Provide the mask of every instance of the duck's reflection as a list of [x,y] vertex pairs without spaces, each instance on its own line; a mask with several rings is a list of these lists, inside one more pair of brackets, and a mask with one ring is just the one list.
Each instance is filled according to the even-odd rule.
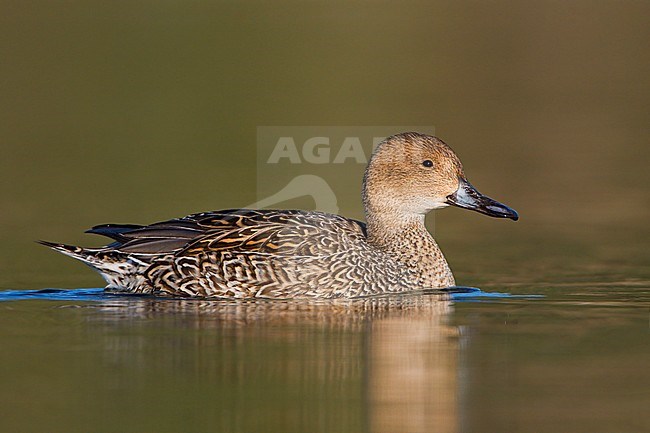
[[370,330],[368,392],[371,432],[458,432],[457,396],[458,334],[457,329],[446,324],[447,317],[444,310],[449,304],[444,304],[435,308],[418,308],[409,315],[388,316],[373,322]]
[[[225,380],[236,380],[236,388],[255,388],[266,382],[280,383],[285,389],[275,393],[291,392],[312,401],[296,408],[294,403],[286,404],[299,412],[293,416],[306,419],[286,431],[311,427],[309,418],[338,417],[340,422],[327,421],[329,432],[336,426],[355,424],[350,420],[343,422],[342,418],[358,418],[365,429],[374,432],[458,432],[458,328],[447,324],[451,303],[445,295],[419,295],[317,303],[285,302],[230,302],[137,298],[98,305],[101,313],[92,317],[106,321],[107,326],[114,327],[117,322],[132,327],[139,322],[162,327],[171,323],[176,330],[190,328],[193,340],[188,344],[186,332],[184,341],[166,341],[168,357],[172,358],[193,346],[196,351],[192,362],[176,360],[186,370],[190,364],[196,369],[195,376],[221,383]],[[130,358],[122,360],[133,366],[134,357],[151,366],[147,356],[137,358],[132,351],[142,352],[148,337],[144,336],[142,341],[124,340],[113,334],[111,354]],[[243,407],[251,402],[230,394],[229,399],[235,402],[228,416],[237,416],[239,398]],[[239,390],[240,395],[251,395],[250,389]],[[138,347],[118,348],[120,342]],[[233,431],[241,430],[230,424],[223,426]],[[165,368],[177,370],[180,365],[166,365]],[[362,405],[349,404],[354,399],[360,400]],[[323,404],[318,402],[321,397],[329,402]]]

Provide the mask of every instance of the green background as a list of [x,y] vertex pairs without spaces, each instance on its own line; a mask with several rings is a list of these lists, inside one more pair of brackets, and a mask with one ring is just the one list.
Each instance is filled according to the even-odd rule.
[[[306,1],[0,1],[0,13],[0,289],[100,287],[102,280],[89,270],[32,242],[38,239],[98,245],[82,231],[97,223],[148,223],[201,211],[242,206],[256,201],[256,127],[268,125],[430,125],[460,155],[469,179],[483,192],[514,207],[522,217],[516,224],[456,209],[443,210],[428,220],[459,282],[487,290],[546,295],[545,300],[457,304],[439,332],[473,336],[445,344],[425,333],[424,366],[441,357],[454,367],[445,374],[471,378],[458,385],[450,420],[412,425],[417,431],[488,431],[553,432],[642,431],[648,428],[648,336],[650,217],[650,50],[649,1]],[[385,359],[367,347],[369,340],[388,351],[422,327],[422,312],[396,318],[390,334],[372,332],[384,318],[370,315],[363,327],[334,319],[275,321],[276,313],[265,312],[258,327],[211,326],[212,313],[162,314],[170,304],[98,305],[34,301],[0,304],[1,383],[2,431],[382,431],[369,375],[375,359]],[[350,186],[339,199],[342,214],[360,219],[361,170],[338,173]],[[309,201],[286,204],[308,208]]]

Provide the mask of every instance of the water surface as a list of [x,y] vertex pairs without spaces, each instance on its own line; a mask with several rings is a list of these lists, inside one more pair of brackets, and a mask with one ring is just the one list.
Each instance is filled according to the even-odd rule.
[[259,431],[370,431],[374,432],[547,431],[644,431],[647,427],[650,349],[648,337],[649,292],[647,280],[596,287],[577,284],[551,287],[534,286],[545,297],[454,297],[447,294],[412,295],[337,302],[207,301],[104,295],[100,289],[3,293],[6,301],[0,303],[3,348],[0,358],[3,368],[3,429],[7,431],[41,431],[49,426],[60,426],[63,431],[223,431],[236,432]]
[[[449,432],[598,433],[650,431],[650,169],[650,50],[649,1],[497,1],[357,2],[353,1],[53,2],[0,1],[0,290],[0,299],[0,427],[1,432]],[[100,242],[82,234],[90,226],[110,222],[144,224],[203,211],[241,207],[259,200],[256,133],[264,125],[430,125],[459,154],[470,182],[484,193],[513,207],[522,217],[516,224],[457,209],[442,210],[427,220],[460,285],[477,287],[486,293],[509,293],[515,297],[419,295],[333,303],[218,302],[114,297],[74,288],[100,286],[102,280],[86,267],[33,243],[37,238],[93,246]],[[335,192],[341,215],[362,220],[360,193],[363,166],[322,165],[343,187]],[[310,209],[315,205],[310,199],[282,203],[280,207]],[[74,291],[34,294],[43,288]]]

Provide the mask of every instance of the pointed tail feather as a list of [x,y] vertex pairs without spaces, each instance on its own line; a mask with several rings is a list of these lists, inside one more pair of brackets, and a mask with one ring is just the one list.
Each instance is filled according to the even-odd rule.
[[100,250],[96,249],[86,249],[81,247],[46,241],[40,240],[36,243],[46,246],[55,250],[61,253],[79,260],[87,264],[92,265],[99,261],[95,258],[95,254]]
[[107,283],[107,288],[115,291],[126,292],[150,293],[153,289],[143,278],[142,273],[147,266],[147,264],[129,256],[113,251],[106,247],[100,248],[84,248],[76,246],[50,242],[41,240],[37,242],[61,253],[81,261],[99,273]]

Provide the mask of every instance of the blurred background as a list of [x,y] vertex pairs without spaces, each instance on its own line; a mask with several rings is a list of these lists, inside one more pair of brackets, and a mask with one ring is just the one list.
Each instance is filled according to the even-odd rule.
[[[650,2],[644,1],[273,1],[0,1],[0,192],[0,289],[99,287],[103,281],[89,270],[32,242],[41,239],[96,246],[100,242],[82,232],[99,223],[147,223],[207,210],[243,206],[256,201],[256,133],[261,125],[430,125],[462,158],[468,178],[484,193],[515,208],[522,217],[516,224],[456,209],[440,211],[429,222],[460,283],[516,293],[567,293],[573,284],[646,284],[650,277],[650,169],[650,49]],[[361,219],[361,170],[339,174],[349,178],[349,193],[338,199],[342,215]],[[637,359],[647,359],[645,309],[635,327]],[[583,413],[585,421],[611,403],[604,397]],[[486,384],[474,398],[482,404],[494,397]],[[594,378],[622,359],[607,359]],[[313,202],[292,202],[286,206],[309,208]],[[595,346],[622,340],[612,334]],[[498,431],[514,427],[494,421]],[[583,424],[584,431],[594,432],[594,425]],[[589,395],[571,394],[573,402]],[[478,420],[497,416],[486,411]],[[546,431],[539,424],[528,431]],[[626,380],[639,374],[633,368]],[[538,356],[522,349],[532,359]]]
[[[256,128],[261,125],[432,125],[462,158],[469,178],[481,191],[515,207],[523,218],[514,225],[454,209],[438,212],[435,231],[452,264],[463,260],[464,242],[531,237],[542,243],[553,237],[592,256],[609,236],[619,245],[648,240],[649,192],[650,93],[649,2],[640,1],[285,2],[229,1],[43,2],[1,1],[1,142],[0,285],[27,288],[44,284],[94,285],[99,279],[32,242],[40,238],[87,244],[94,241],[81,232],[92,225],[108,222],[146,223],[206,210],[242,206],[255,201]],[[360,218],[360,172],[350,173],[350,196],[340,200],[342,214]],[[555,243],[548,248],[564,253]]]

